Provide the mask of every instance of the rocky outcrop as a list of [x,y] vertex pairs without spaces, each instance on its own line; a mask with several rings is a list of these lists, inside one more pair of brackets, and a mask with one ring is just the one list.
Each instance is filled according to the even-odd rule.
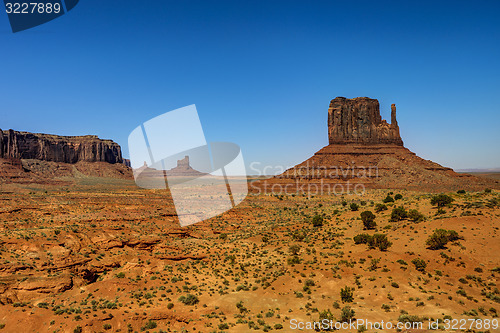
[[249,189],[255,193],[267,192],[292,193],[306,192],[343,194],[367,188],[399,188],[435,191],[469,189],[499,188],[500,184],[496,181],[457,173],[451,169],[421,158],[403,146],[396,117],[396,105],[391,105],[391,125],[381,118],[378,100],[365,97],[352,98],[338,97],[331,101],[328,111],[328,123],[329,145],[322,148],[307,160],[287,170],[282,174],[266,180],[252,182]]
[[403,146],[403,142],[399,133],[399,128],[396,118],[396,108],[394,103],[391,107],[391,125],[381,118],[378,100],[365,97],[361,97],[350,99],[343,97],[337,97],[330,102],[328,113],[328,131],[330,144],[348,144],[352,143],[359,144],[393,144]]
[[92,162],[123,163],[123,160],[120,146],[111,140],[103,140],[94,135],[78,136],[63,136],[22,132],[12,130],[2,131],[0,128],[0,158],[21,159],[33,159],[74,164],[78,162]]
[[169,176],[195,176],[193,177],[205,175],[205,173],[202,173],[194,169],[190,166],[189,156],[185,156],[182,160],[177,160],[177,166],[171,169],[166,171],[166,175]]

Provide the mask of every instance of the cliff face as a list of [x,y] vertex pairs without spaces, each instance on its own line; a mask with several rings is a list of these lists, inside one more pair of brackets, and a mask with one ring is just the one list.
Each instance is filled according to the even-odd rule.
[[25,159],[35,159],[47,161],[69,163],[73,164],[79,162],[96,162],[123,163],[123,160],[120,146],[111,140],[103,140],[94,135],[78,136],[63,136],[22,132],[12,130],[2,131],[0,128],[0,158]]
[[381,118],[378,100],[365,97],[361,97],[350,99],[343,97],[337,97],[331,101],[328,111],[328,131],[330,144],[348,144],[352,143],[359,144],[394,144],[400,146],[404,145],[399,133],[399,128],[396,118],[396,108],[393,103],[391,107],[391,125]]

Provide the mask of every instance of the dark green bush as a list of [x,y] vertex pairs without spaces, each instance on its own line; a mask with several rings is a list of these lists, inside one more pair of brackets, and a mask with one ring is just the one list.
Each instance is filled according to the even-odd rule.
[[354,298],[353,297],[353,293],[354,289],[347,286],[346,285],[344,289],[343,287],[340,292],[341,301],[344,303],[346,303],[353,302]]
[[359,205],[355,203],[351,203],[350,206],[351,211],[357,211],[359,209]]
[[363,222],[364,228],[365,229],[369,230],[370,229],[374,229],[376,226],[376,224],[374,220],[376,216],[370,211],[363,211],[361,214],[361,218]]
[[454,230],[436,229],[432,235],[426,240],[426,244],[429,249],[435,250],[444,248],[448,242],[463,239],[463,237],[461,236]]
[[341,311],[340,322],[348,322],[353,319],[354,319],[355,313],[355,311],[349,306],[345,306]]
[[355,244],[366,244],[371,248],[378,248],[382,251],[386,251],[392,244],[392,242],[390,242],[385,234],[375,234],[371,236],[365,233],[363,234],[359,234],[353,237]]
[[312,220],[312,223],[314,227],[322,227],[323,225],[323,221],[324,221],[323,217],[319,215],[315,215]]
[[419,222],[425,220],[425,216],[417,210],[416,209],[412,209],[408,211],[407,217],[411,220],[415,222]]
[[359,234],[353,237],[355,244],[367,244],[371,237],[369,234],[363,233],[364,234]]
[[390,221],[395,222],[395,221],[399,221],[404,219],[407,217],[407,213],[404,207],[400,206],[401,207],[396,207],[392,209]]
[[419,258],[416,258],[412,260],[412,262],[417,270],[423,272],[424,272],[427,265],[427,264],[424,260]]
[[437,207],[443,207],[452,203],[453,202],[453,198],[447,195],[443,194],[438,194],[440,195],[436,195],[431,198],[431,204],[433,205],[437,205]]
[[144,325],[143,329],[153,329],[157,327],[157,323],[154,321],[150,320]]
[[374,234],[368,241],[368,246],[371,248],[378,248],[382,251],[386,251],[392,244],[392,242],[390,242],[385,234]]
[[395,200],[399,200],[403,198],[404,197],[400,194],[396,194],[394,197]]
[[179,300],[186,305],[194,305],[198,303],[199,301],[198,297],[194,295],[191,294],[187,294],[189,295],[179,297]]
[[293,255],[297,255],[300,251],[301,247],[299,245],[295,244],[289,247],[289,252]]
[[387,210],[387,206],[385,204],[381,204],[379,203],[377,204],[376,204],[375,208],[375,212],[377,212],[377,213],[382,211]]
[[436,229],[432,235],[426,240],[426,244],[429,248],[434,250],[439,249],[443,249],[449,241],[448,234],[447,230],[441,229]]
[[383,202],[386,203],[394,202],[394,199],[389,195],[388,194],[384,200],[383,198]]

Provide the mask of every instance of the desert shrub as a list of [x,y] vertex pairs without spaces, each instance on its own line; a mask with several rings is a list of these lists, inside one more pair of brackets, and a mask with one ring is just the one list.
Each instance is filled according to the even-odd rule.
[[354,289],[347,286],[346,285],[344,289],[343,287],[340,292],[341,301],[344,303],[346,303],[353,302],[354,298],[353,297],[353,293]]
[[302,230],[295,230],[291,235],[294,240],[298,241],[302,241],[306,238],[307,234],[306,231]]
[[406,218],[407,217],[407,213],[404,207],[400,206],[401,207],[396,207],[392,209],[390,221],[394,221],[393,222],[402,220]]
[[365,229],[374,229],[376,226],[376,224],[374,220],[375,219],[375,215],[370,211],[363,211],[361,214],[361,218],[363,222],[364,228]]
[[147,321],[143,328],[144,330],[149,329],[153,329],[157,327],[157,323],[155,321],[151,320]]
[[465,194],[466,192],[466,191],[462,189],[463,190],[458,190],[457,193],[460,194]]
[[350,206],[351,211],[357,211],[359,209],[359,205],[355,203],[351,203]]
[[120,278],[124,278],[125,277],[125,273],[123,272],[121,272],[115,275],[117,276],[115,277]]
[[435,214],[436,215],[441,215],[446,213],[446,211],[442,208],[438,208]]
[[77,326],[73,331],[73,333],[82,333],[82,328],[81,326]]
[[190,294],[187,294],[189,295],[179,297],[179,301],[180,301],[186,305],[194,305],[198,303],[199,301],[198,297],[194,295]]
[[318,215],[315,215],[312,219],[312,223],[314,227],[319,227],[323,226],[323,221],[324,221],[322,216]]
[[279,323],[277,324],[275,324],[274,327],[275,330],[283,329],[283,325]]
[[463,237],[458,234],[455,230],[448,230],[447,233],[448,233],[448,237],[449,241],[454,241],[464,239]]
[[453,202],[453,198],[447,195],[443,194],[438,194],[440,195],[436,195],[431,198],[431,204],[433,205],[437,205],[437,207],[443,207],[450,204]]
[[499,205],[499,203],[498,199],[494,198],[491,199],[490,198],[486,204],[485,203],[486,207],[490,208],[494,208],[495,206]]
[[348,322],[353,319],[354,319],[355,313],[355,311],[349,306],[345,306],[341,311],[340,322]]
[[446,230],[442,229],[436,229],[432,235],[426,240],[426,245],[431,249],[435,250],[444,248],[449,241],[448,234]]
[[290,257],[287,259],[287,263],[290,265],[300,264],[301,260],[297,255],[293,255],[295,256]]
[[463,238],[455,231],[454,230],[436,229],[432,235],[426,240],[426,245],[427,245],[429,249],[435,250],[439,249],[443,249],[449,241],[455,241]]
[[492,191],[492,189],[488,188],[487,188],[483,191],[486,193],[491,193]]
[[369,234],[363,233],[364,234],[359,234],[353,237],[355,244],[367,244],[371,237]]
[[371,236],[365,233],[361,234],[359,234],[353,237],[355,244],[366,244],[371,248],[378,248],[382,251],[386,251],[392,244],[392,242],[390,242],[385,234],[375,234]]
[[423,272],[424,272],[427,265],[427,264],[424,260],[419,258],[416,258],[412,260],[412,262],[417,270]]
[[304,285],[307,286],[315,286],[315,282],[311,279],[308,279],[304,281]]
[[219,238],[223,240],[227,239],[227,234],[225,233],[221,233],[219,236]]
[[398,318],[398,321],[404,323],[408,322],[411,323],[423,322],[424,320],[424,319],[419,317],[416,315],[401,314]]
[[224,330],[229,329],[229,325],[227,323],[223,323],[218,325],[219,330]]
[[407,217],[411,220],[415,222],[419,222],[425,220],[425,216],[417,210],[415,209],[410,209],[408,212]]
[[399,200],[403,198],[403,196],[402,195],[398,193],[398,195],[397,193],[394,197],[395,200]]
[[112,328],[113,327],[109,324],[104,324],[103,327],[105,330],[108,330]]
[[347,201],[342,201],[341,205],[342,203],[342,206],[345,206],[343,207],[347,206]]
[[299,245],[295,244],[289,247],[289,252],[293,255],[297,255],[300,251],[301,247]]
[[167,309],[172,309],[174,306],[174,304],[172,303],[168,303],[167,305]]
[[[335,319],[331,311],[328,309],[329,310],[324,310],[320,312],[319,313],[319,321],[320,323],[324,321],[331,322],[335,321]],[[324,332],[325,331],[331,331],[335,330],[334,328],[330,329],[331,328],[324,328],[320,331]],[[318,331],[318,329],[315,330]]]
[[383,202],[386,203],[394,202],[394,198],[392,197],[388,194],[386,197],[386,198],[383,199]]
[[390,242],[385,234],[375,234],[368,240],[368,244],[370,248],[378,248],[382,251],[386,251],[392,244],[392,242]]
[[375,205],[375,212],[377,212],[377,213],[382,211],[387,210],[387,206],[385,204],[381,204],[379,203]]

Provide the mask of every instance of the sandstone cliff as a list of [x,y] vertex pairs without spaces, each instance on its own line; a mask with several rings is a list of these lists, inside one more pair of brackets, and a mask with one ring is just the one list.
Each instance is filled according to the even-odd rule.
[[394,144],[402,146],[403,142],[399,133],[399,128],[396,118],[396,107],[392,103],[391,125],[381,118],[378,100],[365,97],[361,97],[350,99],[343,97],[337,97],[331,101],[328,111],[328,131],[330,144],[347,144],[351,143],[362,144]]
[[111,140],[103,140],[94,135],[78,136],[63,136],[22,132],[12,130],[2,131],[0,128],[0,158],[23,159],[33,159],[74,164],[78,162],[96,162],[123,163],[123,160],[120,146]]

